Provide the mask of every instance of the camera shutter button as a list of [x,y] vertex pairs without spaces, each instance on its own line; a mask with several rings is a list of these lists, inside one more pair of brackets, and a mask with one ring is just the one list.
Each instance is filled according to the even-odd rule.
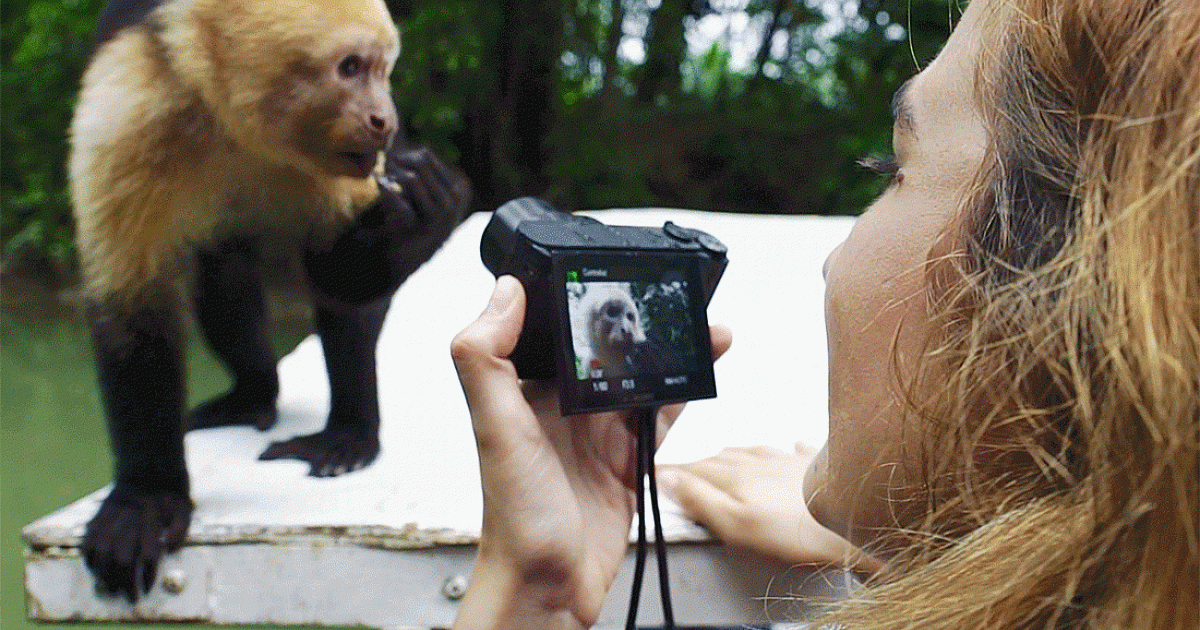
[[663,229],[664,233],[673,238],[684,243],[696,243],[705,250],[719,256],[725,255],[727,251],[726,246],[716,238],[705,232],[697,230],[681,227],[668,220],[664,225]]
[[687,228],[680,227],[671,221],[666,221],[663,227],[664,233],[676,240],[688,243],[696,240],[696,235],[694,231]]

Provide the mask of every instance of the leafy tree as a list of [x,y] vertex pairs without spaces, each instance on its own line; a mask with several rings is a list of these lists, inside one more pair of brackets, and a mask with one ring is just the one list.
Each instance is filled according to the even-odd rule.
[[[403,33],[403,51],[393,84],[409,142],[428,144],[465,171],[475,184],[477,209],[490,209],[517,195],[542,195],[566,209],[620,206],[668,206],[738,212],[845,214],[858,212],[881,187],[855,163],[862,156],[890,152],[890,100],[899,85],[937,53],[959,14],[958,0],[862,0],[838,4],[808,0],[508,0],[488,4],[463,0],[388,0]],[[69,265],[74,253],[65,177],[66,131],[100,0],[6,0],[2,7],[2,116],[0,241],[5,268],[36,261],[58,269]],[[740,14],[750,26],[700,51],[691,48],[700,21]],[[728,43],[740,38],[750,42],[751,58],[739,60]],[[621,53],[640,49],[644,56]]]
[[90,44],[90,33],[100,0],[4,0],[0,22],[0,57],[4,72],[0,73],[0,160],[0,235],[5,263],[16,263],[23,257],[61,269],[70,265],[74,252],[65,174],[66,138],[77,85]]

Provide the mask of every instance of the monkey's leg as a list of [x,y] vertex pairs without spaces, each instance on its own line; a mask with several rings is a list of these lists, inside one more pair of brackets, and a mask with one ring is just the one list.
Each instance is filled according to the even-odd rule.
[[87,526],[82,543],[83,559],[97,578],[101,590],[135,601],[153,585],[159,561],[164,553],[177,550],[184,541],[193,510],[184,455],[182,417],[185,400],[180,326],[172,297],[158,297],[136,308],[95,306],[89,309],[102,398],[105,406],[115,463],[115,486]]
[[198,324],[209,346],[231,373],[234,383],[228,392],[201,405],[190,414],[188,429],[233,425],[251,425],[264,432],[276,423],[276,400],[279,389],[275,357],[269,335],[266,303],[258,268],[257,244],[248,239],[231,239],[210,250],[200,251],[197,256],[198,272],[194,301]]
[[317,304],[314,310],[316,329],[321,340],[330,385],[331,408],[324,431],[273,444],[260,456],[261,460],[292,458],[309,462],[311,477],[329,477],[360,469],[372,463],[379,453],[380,445],[378,435],[380,423],[376,369],[376,347],[382,325],[390,304],[390,293],[384,297],[354,306],[330,306]]
[[375,346],[392,296],[404,280],[433,255],[463,218],[470,195],[470,184],[427,149],[402,150],[397,142],[388,154],[378,202],[363,211],[354,223],[330,243],[312,242],[305,247],[304,266],[314,292],[316,324],[324,349],[331,390],[331,410],[325,431],[274,444],[261,455],[260,459],[297,458],[311,463],[311,476],[331,476],[366,466],[377,457],[379,417],[375,362]]

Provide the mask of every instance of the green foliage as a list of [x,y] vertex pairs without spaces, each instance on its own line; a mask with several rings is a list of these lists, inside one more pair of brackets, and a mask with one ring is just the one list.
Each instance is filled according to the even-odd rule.
[[468,110],[475,81],[484,63],[484,41],[475,21],[479,4],[463,0],[446,0],[415,12],[402,25],[402,54],[393,80],[397,105],[407,118],[412,141],[427,144],[446,160],[457,163],[461,158],[461,151],[449,140],[465,130],[464,112]]
[[696,328],[693,324],[687,291],[682,283],[665,284],[656,282],[639,282],[631,283],[632,294],[639,306],[642,325],[647,338],[655,343],[670,349],[684,365],[695,366],[698,353],[694,332]]
[[67,131],[78,82],[88,50],[94,17],[99,7],[99,0],[33,1],[4,0],[2,23],[2,72],[0,76],[0,186],[0,239],[6,264],[25,258],[62,266],[70,264],[74,249],[64,169]]
[[[642,0],[525,0],[519,3],[479,3],[468,0],[388,1],[403,33],[403,50],[393,84],[410,142],[427,144],[472,177],[476,209],[491,209],[516,194],[544,195],[565,209],[623,206],[669,206],[739,212],[854,214],[870,202],[881,186],[855,164],[862,156],[890,152],[890,102],[893,91],[937,52],[959,14],[957,0],[860,0],[856,13],[836,18],[843,26],[831,28],[813,0],[749,0],[744,9],[757,24],[774,24],[772,37],[759,36],[759,50],[746,66],[734,67],[734,57],[720,41],[697,53],[681,47],[683,34],[727,3],[665,0],[651,11]],[[6,0],[3,5],[2,111],[0,244],[5,267],[25,261],[69,265],[74,253],[65,174],[66,131],[101,0]],[[639,38],[646,58],[639,64],[617,55],[618,45]],[[644,24],[646,33],[630,31],[629,24]]]

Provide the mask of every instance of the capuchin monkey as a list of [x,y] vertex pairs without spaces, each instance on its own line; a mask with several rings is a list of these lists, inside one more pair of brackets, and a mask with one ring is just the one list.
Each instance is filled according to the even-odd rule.
[[[256,263],[263,244],[291,247],[303,261],[331,388],[331,409],[323,431],[271,445],[259,459],[296,458],[310,463],[312,476],[333,476],[371,464],[380,450],[375,351],[381,325],[395,289],[437,250],[463,216],[471,194],[468,182],[426,149],[410,149],[394,139],[398,124],[388,79],[399,52],[398,32],[381,0],[114,0],[103,11],[71,128],[70,184],[99,378],[115,460],[115,485],[86,529],[81,549],[102,590],[135,601],[152,587],[161,556],[182,546],[193,510],[183,448],[185,430],[228,425],[273,426],[279,387]],[[180,315],[176,305],[176,281],[187,269],[195,269],[194,308],[203,337],[234,376],[229,392],[186,414]]]
[[635,367],[628,359],[636,344],[646,341],[642,330],[639,312],[631,296],[623,289],[613,288],[602,293],[592,304],[587,312],[587,324],[593,360],[588,364],[591,371],[599,370],[603,378],[617,378],[632,375]]
[[593,289],[597,294],[586,311],[586,322],[592,358],[587,364],[589,378],[622,378],[632,376],[665,375],[683,372],[687,370],[679,355],[666,344],[650,337],[645,331],[639,309],[627,289],[619,286]]

